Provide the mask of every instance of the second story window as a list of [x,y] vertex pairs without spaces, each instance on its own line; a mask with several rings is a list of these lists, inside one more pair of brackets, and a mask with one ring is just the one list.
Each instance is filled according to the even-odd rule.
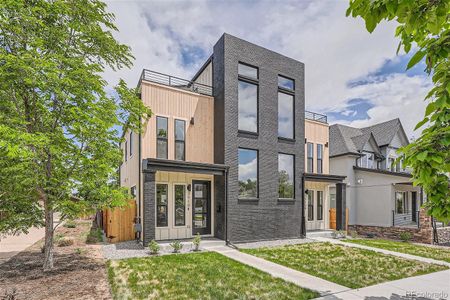
[[177,120],[176,118],[175,123],[175,159],[178,160],[185,160],[185,121],[183,120]]
[[258,133],[258,68],[250,66],[245,64],[239,63],[238,68],[238,130],[247,132]]
[[258,151],[256,150],[238,148],[238,160],[239,164],[238,169],[239,191],[239,198],[243,199],[248,198],[258,198]]
[[128,157],[128,149],[127,151],[128,147],[128,143],[126,140],[124,146],[124,151],[125,161],[127,161]]
[[307,172],[309,173],[313,173],[313,169],[314,151],[314,144],[309,142],[307,144]]
[[317,144],[317,165],[316,169],[317,173],[322,174],[323,172],[323,145],[321,144]]
[[133,134],[134,133],[130,132],[129,141],[129,151],[130,153],[129,152],[130,158],[133,154]]
[[375,161],[375,157],[374,153],[367,152],[363,152],[361,157],[359,159],[358,157],[357,165],[360,167],[372,169],[376,168],[377,164]]
[[294,139],[294,95],[278,92],[278,136],[284,138]]
[[294,155],[284,154],[279,153],[278,155],[279,189],[279,198],[284,199],[294,199]]
[[283,76],[278,75],[278,87],[282,89],[293,91],[295,90],[295,84],[294,80]]
[[164,117],[158,117],[156,118],[157,132],[157,150],[156,157],[158,158],[167,159],[168,157],[168,119]]

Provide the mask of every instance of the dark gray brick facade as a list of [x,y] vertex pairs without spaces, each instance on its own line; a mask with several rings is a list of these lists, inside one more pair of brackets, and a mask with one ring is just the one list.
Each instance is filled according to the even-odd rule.
[[143,227],[143,245],[147,246],[149,242],[155,238],[155,222],[156,224],[155,215],[155,173],[153,172],[145,171],[143,174],[143,185],[144,183],[143,192]]
[[[214,47],[213,60],[213,79],[215,103],[215,163],[229,165],[228,204],[228,239],[232,242],[301,237],[302,208],[301,180],[304,168],[304,64],[269,50],[229,35],[225,33]],[[238,133],[238,62],[243,62],[259,68],[259,136],[249,136]],[[238,147],[255,149],[259,150],[259,201],[246,201],[238,200]],[[278,74],[295,79],[295,141],[282,141],[278,139]],[[295,201],[278,201],[278,153],[295,154]],[[224,194],[219,192],[223,189],[223,180],[217,179],[215,183],[217,204],[221,204],[222,212],[216,212],[216,233],[224,231]]]

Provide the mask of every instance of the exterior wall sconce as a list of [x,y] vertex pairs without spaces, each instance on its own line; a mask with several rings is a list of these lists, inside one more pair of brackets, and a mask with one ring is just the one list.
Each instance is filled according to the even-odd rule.
[[191,117],[190,122],[191,125],[194,125],[195,121],[194,117]]
[[190,193],[191,189],[191,184],[188,184],[187,187],[187,189]]

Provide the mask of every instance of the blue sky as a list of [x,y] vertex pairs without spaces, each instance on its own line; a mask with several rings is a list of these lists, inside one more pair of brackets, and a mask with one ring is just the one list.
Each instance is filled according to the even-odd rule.
[[136,59],[133,68],[116,72],[109,71],[104,76],[112,84],[122,77],[132,86],[136,85],[142,68],[146,68],[184,78],[190,78],[209,56],[216,41],[226,32],[298,60],[305,63],[305,85],[296,87],[305,89],[306,109],[328,114],[330,122],[359,126],[365,126],[399,117],[410,136],[417,135],[411,131],[423,115],[425,104],[422,100],[430,88],[430,79],[424,72],[423,63],[406,72],[405,68],[411,54],[396,56],[398,41],[394,36],[396,24],[392,22],[381,24],[371,35],[366,31],[363,20],[345,17],[348,1],[267,1],[178,1],[109,1],[108,7],[116,16],[116,22],[120,32],[115,35],[122,42],[130,46]]

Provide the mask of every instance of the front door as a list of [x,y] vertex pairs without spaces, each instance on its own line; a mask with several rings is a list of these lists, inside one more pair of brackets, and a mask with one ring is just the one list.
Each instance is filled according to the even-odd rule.
[[417,192],[412,192],[412,203],[411,205],[412,221],[415,222],[417,221],[416,215],[417,217]]
[[192,210],[192,221],[193,235],[198,233],[202,235],[209,234],[211,233],[211,190],[209,181],[193,181],[192,184],[193,188],[192,189],[193,194],[192,197],[193,201],[192,202],[193,207]]

